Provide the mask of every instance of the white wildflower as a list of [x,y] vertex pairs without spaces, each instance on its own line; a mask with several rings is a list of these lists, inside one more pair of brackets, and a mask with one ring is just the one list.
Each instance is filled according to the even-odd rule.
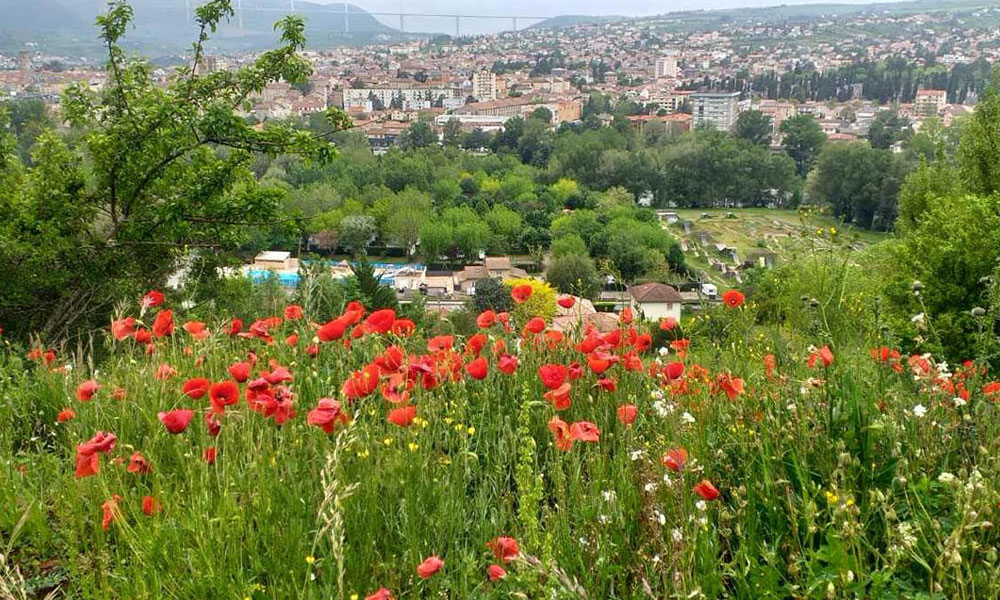
[[918,418],[921,418],[927,414],[927,410],[922,404],[918,404],[913,407],[913,415]]

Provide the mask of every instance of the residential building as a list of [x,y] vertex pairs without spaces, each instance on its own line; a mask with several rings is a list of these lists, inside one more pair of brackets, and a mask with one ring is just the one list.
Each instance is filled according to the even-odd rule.
[[495,73],[487,70],[479,70],[474,73],[472,79],[472,96],[481,102],[484,102],[496,100],[498,96],[497,91],[497,78]]
[[692,122],[694,127],[710,126],[725,131],[730,131],[734,125],[739,113],[739,106],[740,92],[698,92],[690,95],[693,105],[693,118]]
[[677,79],[678,75],[678,65],[676,55],[667,55],[656,59],[655,64],[655,79]]
[[631,305],[645,320],[658,320],[670,317],[679,322],[681,317],[681,307],[683,299],[680,293],[673,287],[662,283],[652,282],[628,287],[632,300]]
[[944,90],[918,90],[914,103],[914,109],[917,115],[922,116],[937,116],[947,103],[947,92]]

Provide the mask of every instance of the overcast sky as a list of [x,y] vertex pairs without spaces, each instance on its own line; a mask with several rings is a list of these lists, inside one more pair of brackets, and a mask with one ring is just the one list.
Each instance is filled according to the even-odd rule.
[[[570,14],[583,15],[612,15],[635,16],[661,14],[673,11],[743,7],[761,7],[788,4],[836,3],[853,4],[871,3],[876,0],[695,0],[675,1],[631,0],[553,0],[544,1],[531,0],[347,0],[352,4],[373,12],[386,12],[464,14],[510,16],[540,16],[547,17]],[[444,32],[453,33],[455,20],[441,19],[411,19],[403,25],[407,31]],[[493,20],[463,19],[461,25],[461,33],[484,33],[510,29],[512,23]],[[399,25],[397,17],[378,17],[395,28]],[[341,0],[310,0],[319,3],[333,3]],[[523,21],[518,22],[519,27],[530,25],[533,21]]]

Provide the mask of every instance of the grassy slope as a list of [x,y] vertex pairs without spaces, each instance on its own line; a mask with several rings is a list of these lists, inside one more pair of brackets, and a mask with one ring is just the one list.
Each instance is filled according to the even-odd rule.
[[698,242],[700,232],[706,232],[714,243],[720,243],[736,248],[741,259],[751,252],[765,251],[774,253],[778,263],[784,262],[811,248],[828,246],[832,227],[840,237],[856,238],[855,243],[858,247],[874,244],[888,238],[887,234],[863,230],[839,224],[831,216],[802,213],[790,210],[752,209],[680,209],[676,211],[682,222],[687,221],[692,223],[691,233],[685,234],[680,223],[669,226],[670,231],[677,237],[686,241],[689,250],[684,255],[689,264],[705,271],[711,281],[718,283],[728,282],[717,271],[709,269],[708,256],[722,259],[714,248],[701,248]]

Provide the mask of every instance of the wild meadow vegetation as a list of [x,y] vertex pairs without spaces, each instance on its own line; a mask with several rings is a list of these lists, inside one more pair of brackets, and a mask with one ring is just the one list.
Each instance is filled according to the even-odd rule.
[[[554,164],[524,164],[514,145],[497,142],[490,157],[425,147],[375,158],[338,137],[346,122],[333,110],[324,133],[283,123],[255,129],[235,112],[269,81],[303,78],[301,22],[283,21],[283,46],[237,72],[205,74],[185,69],[165,88],[154,85],[144,62],[125,58],[117,43],[130,22],[128,4],[115,2],[100,23],[116,79],[99,95],[75,89],[64,100],[69,132],[43,128],[24,160],[21,139],[0,128],[0,501],[0,598],[366,598],[817,598],[981,599],[1000,597],[1000,461],[1000,342],[1000,155],[1000,89],[996,81],[950,143],[938,139],[910,173],[890,165],[840,176],[838,157],[860,165],[873,156],[864,143],[779,158],[746,152],[810,183],[794,250],[773,267],[747,270],[743,282],[678,320],[647,321],[636,309],[623,310],[600,329],[584,323],[556,329],[554,316],[582,315],[597,276],[612,273],[627,282],[695,276],[674,236],[618,182],[585,180],[587,160],[611,167],[640,161],[663,202],[684,167],[707,155],[723,166],[749,142],[698,131],[673,145],[601,147],[599,138],[630,139],[616,129],[543,134],[567,153]],[[362,258],[375,238],[449,266],[490,244],[549,262],[545,278],[481,282],[466,308],[444,316],[425,311],[420,300],[402,307]],[[221,275],[215,267],[263,245],[324,233],[363,260],[345,282],[308,267],[295,291]],[[777,198],[756,190],[743,199],[763,231],[771,204],[798,203],[798,183]],[[206,37],[231,10],[227,1],[214,0],[197,11]],[[725,205],[731,186],[682,188]],[[887,229],[891,234],[856,237],[849,225]],[[182,265],[189,272],[175,290],[163,286]],[[712,222],[725,241],[735,228],[720,217]]]

